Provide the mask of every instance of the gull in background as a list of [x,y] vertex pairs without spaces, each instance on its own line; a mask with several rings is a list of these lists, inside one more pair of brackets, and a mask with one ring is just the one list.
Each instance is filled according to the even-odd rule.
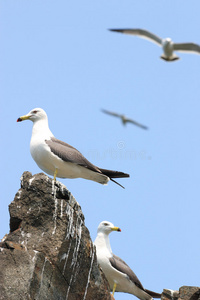
[[124,187],[114,180],[112,178],[119,178],[128,177],[130,175],[122,172],[103,169],[97,167],[91,163],[75,148],[64,142],[60,140],[56,139],[50,130],[48,124],[48,118],[46,113],[43,109],[39,108],[35,108],[26,115],[22,116],[17,119],[17,123],[26,120],[31,120],[33,123],[32,135],[30,145],[30,151],[33,158],[39,167],[46,173],[54,176],[54,180],[56,180],[56,177],[65,178],[82,178],[95,181],[104,185],[110,180],[114,182],[124,188]]
[[154,298],[161,298],[161,294],[153,292],[144,288],[139,280],[135,274],[125,262],[120,258],[112,253],[109,238],[109,234],[113,231],[117,231],[121,232],[120,228],[114,226],[111,222],[104,221],[99,224],[97,232],[97,236],[94,242],[94,244],[96,247],[97,258],[98,262],[104,273],[110,285],[110,289],[113,293],[118,292],[122,292],[132,294],[142,300],[151,300]]
[[148,129],[148,127],[137,122],[132,119],[126,117],[125,115],[116,113],[103,109],[102,108],[102,112],[103,112],[110,115],[121,118],[123,125],[126,125],[126,123],[131,123],[143,129]]
[[146,30],[142,29],[108,29],[111,31],[118,32],[131,35],[139,36],[139,37],[147,39],[157,44],[162,47],[164,53],[159,57],[167,61],[174,61],[180,59],[177,55],[173,53],[173,51],[188,52],[198,54],[200,54],[200,45],[193,43],[175,43],[170,39],[172,38],[167,38],[163,39],[156,35]]

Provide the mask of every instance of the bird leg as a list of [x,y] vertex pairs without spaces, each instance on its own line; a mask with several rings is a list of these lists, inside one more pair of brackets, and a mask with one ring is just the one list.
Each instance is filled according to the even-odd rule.
[[56,178],[58,170],[56,167],[54,174],[54,181],[56,181]]
[[115,282],[113,286],[113,291],[112,295],[114,296],[114,295],[117,285]]

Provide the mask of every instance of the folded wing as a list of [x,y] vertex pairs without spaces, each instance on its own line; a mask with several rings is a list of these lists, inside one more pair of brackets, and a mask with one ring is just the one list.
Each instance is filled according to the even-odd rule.
[[94,165],[87,160],[77,149],[66,143],[53,137],[49,140],[44,141],[46,142],[46,143],[50,148],[51,152],[52,152],[64,161],[66,162],[70,162],[87,168],[93,171],[101,173],[101,171]]

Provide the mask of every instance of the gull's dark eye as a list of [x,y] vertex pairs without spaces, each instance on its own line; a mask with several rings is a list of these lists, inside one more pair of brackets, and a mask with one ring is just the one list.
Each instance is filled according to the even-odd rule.
[[106,223],[103,223],[104,226],[108,226],[110,224]]
[[31,112],[35,114],[39,111],[35,110],[33,111]]

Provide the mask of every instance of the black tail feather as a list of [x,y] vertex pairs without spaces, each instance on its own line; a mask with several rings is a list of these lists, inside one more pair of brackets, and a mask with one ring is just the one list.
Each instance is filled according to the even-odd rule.
[[124,189],[126,188],[111,178],[110,179],[110,180],[118,185]]
[[145,292],[149,293],[148,294],[154,298],[161,298],[161,294],[159,293],[158,293],[145,289]]

